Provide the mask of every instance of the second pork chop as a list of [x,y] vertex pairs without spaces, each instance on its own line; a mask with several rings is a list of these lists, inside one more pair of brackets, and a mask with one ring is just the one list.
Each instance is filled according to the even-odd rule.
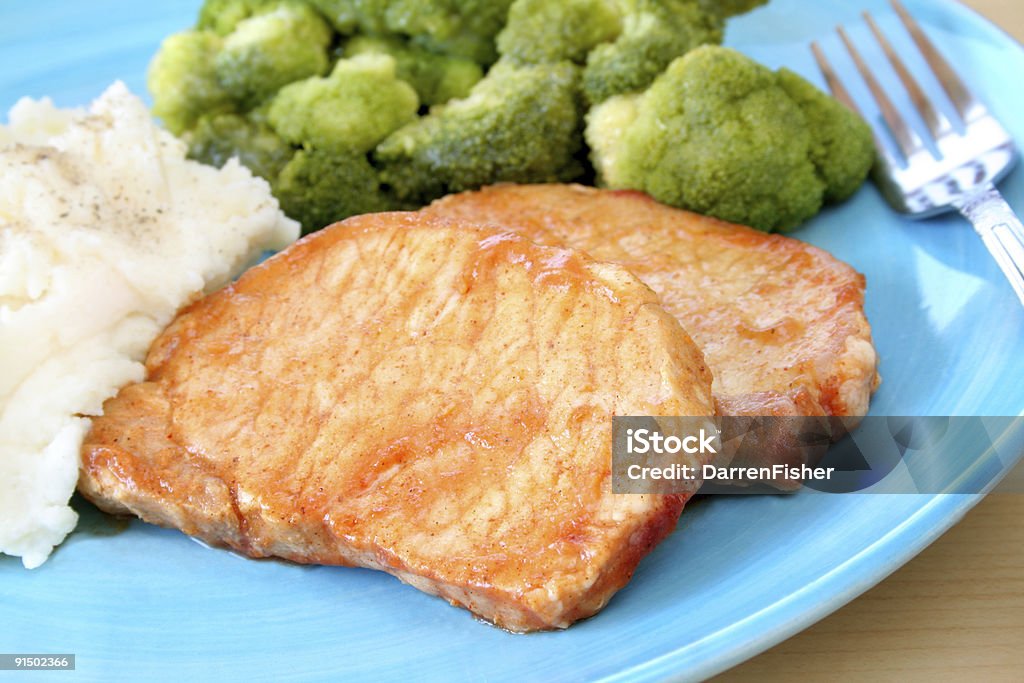
[[714,374],[714,392],[722,415],[813,415],[864,416],[877,381],[877,358],[863,309],[865,278],[822,250],[792,238],[764,233],[662,205],[639,192],[603,190],[575,185],[506,185],[448,196],[423,210],[428,213],[513,230],[543,244],[563,245],[584,250],[595,258],[622,264],[660,294],[665,307],[676,316],[703,351]]
[[712,415],[711,379],[700,352],[650,290],[621,267],[593,261],[575,251],[542,246],[498,231],[449,226],[420,214],[380,214],[352,219],[306,238],[180,314],[149,351],[146,382],[128,387],[106,403],[85,442],[79,490],[107,511],[127,512],[254,556],[274,555],[301,562],[366,566],[383,570],[517,632],[562,627],[597,611],[628,581],[639,560],[673,529],[687,495],[613,495],[610,482],[612,415]]
[[[814,416],[859,417],[867,413],[870,396],[878,384],[877,357],[864,311],[864,276],[820,249],[786,236],[769,234],[662,205],[640,192],[603,190],[576,185],[505,185],[448,196],[423,209],[424,213],[512,230],[542,244],[564,245],[585,251],[596,258],[624,265],[659,294],[667,310],[674,314],[701,348],[714,375],[713,388],[718,414],[731,416]],[[736,466],[759,466],[780,463],[797,464],[822,452],[818,447],[805,448],[804,440],[832,428],[836,437],[857,421],[784,420],[766,424],[764,433],[739,441]],[[772,483],[781,488],[793,488],[800,483],[782,479]]]

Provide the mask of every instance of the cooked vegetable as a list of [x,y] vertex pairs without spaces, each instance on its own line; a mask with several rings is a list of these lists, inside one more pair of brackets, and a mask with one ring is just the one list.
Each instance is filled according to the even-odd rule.
[[471,59],[482,65],[488,65],[496,61],[495,38],[505,24],[511,0],[382,0],[387,5],[386,24],[388,31],[411,37],[414,43],[434,52]]
[[[759,0],[205,0],[196,29],[167,39],[148,74],[157,116],[189,142],[190,156],[220,166],[233,155],[271,183],[286,209],[310,230],[360,211],[416,206],[448,193],[503,181],[527,183],[595,179],[614,187],[645,190],[665,202],[771,230],[792,228],[818,211],[823,202],[844,200],[862,183],[872,157],[870,136],[862,121],[786,69],[774,73],[729,50],[718,48],[727,18],[765,3]],[[587,105],[586,150],[581,116]]]
[[326,22],[306,4],[282,3],[240,21],[224,39],[223,46],[214,59],[214,69],[218,81],[231,96],[245,108],[257,105],[271,96],[281,87],[296,80],[325,73],[329,64],[327,48],[331,40],[332,32]]
[[225,36],[233,31],[238,23],[269,7],[278,5],[289,0],[206,0],[201,8],[196,29],[213,31],[219,35]]
[[590,149],[591,159],[600,183],[608,187],[617,188],[627,188],[633,179],[626,171],[631,170],[622,163],[623,139],[636,121],[640,94],[628,94],[610,98],[603,103],[590,109],[586,116],[585,140]]
[[343,34],[348,35],[360,30],[373,34],[384,34],[387,30],[384,16],[387,4],[386,0],[309,0],[310,4],[315,8],[331,23],[335,30]]
[[590,50],[598,45],[615,39],[622,31],[622,15],[618,0],[562,0],[558,3],[547,0],[516,0],[509,9],[508,22],[497,38],[498,51],[504,57],[523,63],[541,63],[567,60],[583,64]]
[[147,76],[147,84],[154,100],[153,113],[161,119],[168,130],[178,135],[194,126],[199,117],[206,113],[231,109],[230,97],[218,81],[214,72],[213,61],[221,46],[221,38],[213,33],[198,31],[187,31],[172,35],[163,41],[160,50],[150,65]]
[[368,162],[365,155],[352,153],[332,153],[315,150],[299,150],[281,172],[273,190],[284,212],[301,223],[304,234],[311,232],[353,215],[398,208],[398,204],[382,191],[377,172]]
[[249,117],[230,113],[204,115],[187,135],[185,140],[189,143],[188,157],[221,168],[230,158],[235,157],[255,174],[273,183],[281,170],[294,154],[294,149],[280,138],[268,126]]
[[716,13],[723,17],[729,17],[747,12],[759,6],[767,4],[768,0],[699,0],[701,5],[708,11]]
[[469,59],[483,65],[493,63],[496,58],[494,39],[504,24],[512,0],[310,0],[311,4],[319,10],[339,32],[346,35],[361,33],[377,37],[384,35],[395,35],[409,38],[414,44],[431,52]]
[[387,55],[368,54],[338,61],[328,78],[313,77],[284,86],[273,99],[268,110],[268,120],[275,131],[290,143],[325,151],[366,153],[392,132],[415,118],[419,104],[417,95],[410,85],[396,78],[394,59]]
[[823,199],[827,202],[841,202],[853,195],[863,183],[875,157],[875,147],[868,127],[861,118],[834,99],[826,95],[800,76],[786,69],[780,69],[777,74],[779,84],[801,109],[806,119],[807,128],[812,132],[809,157],[825,186]]
[[443,103],[451,99],[465,97],[471,89],[484,75],[481,66],[468,59],[435,54],[410,45],[397,38],[384,38],[365,36],[355,36],[345,44],[345,56],[352,57],[364,54],[387,54],[395,59],[397,76],[411,85],[415,90],[422,104],[430,106]]
[[582,171],[574,157],[582,142],[579,132],[580,113],[577,92],[577,67],[567,62],[528,66],[498,62],[464,100],[455,100],[395,132],[377,148],[375,159],[382,166],[385,180],[404,201],[425,202],[448,193],[496,182],[540,182],[574,179]]
[[614,98],[590,112],[586,134],[592,148],[594,164],[606,185],[644,190],[662,202],[766,230],[789,230],[817,213],[825,201],[845,200],[863,182],[874,158],[870,129],[859,117],[785,68],[775,73],[731,49],[707,45],[675,60],[644,94]]
[[611,96],[643,90],[676,58],[702,44],[722,42],[724,19],[720,14],[706,10],[695,0],[619,0],[624,8],[623,29],[621,35],[613,42],[600,45],[590,52],[583,76],[583,90],[588,101],[593,104],[600,103]]

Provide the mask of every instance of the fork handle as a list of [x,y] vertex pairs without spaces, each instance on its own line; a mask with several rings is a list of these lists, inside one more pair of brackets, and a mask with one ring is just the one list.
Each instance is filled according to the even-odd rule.
[[991,183],[955,202],[956,208],[971,222],[987,248],[995,259],[1023,305],[1024,303],[1024,226],[998,190]]

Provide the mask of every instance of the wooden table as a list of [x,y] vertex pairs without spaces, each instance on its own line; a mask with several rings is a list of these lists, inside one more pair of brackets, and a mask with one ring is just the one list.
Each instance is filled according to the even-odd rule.
[[[719,682],[811,680],[846,681],[1024,681],[1024,492],[1024,466],[1012,475],[1020,482],[1011,488],[1019,493],[994,493],[984,500],[958,525],[895,574],[842,609],[789,640],[716,678]],[[966,0],[966,4],[978,10],[1019,40],[1024,41],[1024,0]]]
[[964,4],[968,5],[981,13],[1015,37],[1019,41],[1024,42],[1024,3],[1019,0],[965,0]]

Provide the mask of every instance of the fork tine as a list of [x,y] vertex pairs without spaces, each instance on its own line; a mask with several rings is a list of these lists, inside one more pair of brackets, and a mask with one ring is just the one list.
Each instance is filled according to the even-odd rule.
[[937,49],[899,0],[891,0],[892,5],[916,44],[965,123],[984,113],[985,107],[976,99],[950,65]]
[[854,61],[857,68],[866,83],[879,106],[880,110],[904,157],[908,159],[924,148],[923,142],[914,130],[910,127],[899,113],[866,64],[844,29],[840,26],[836,30]]
[[[811,49],[819,68],[825,79],[828,86],[834,97],[863,119],[863,115],[853,99],[837,75],[834,69],[817,42],[813,41],[811,45]],[[893,166],[894,162],[887,148],[882,144],[874,130],[872,129],[876,150],[884,159],[889,166]]]
[[839,79],[831,65],[826,58],[818,43],[815,41],[811,43],[811,49],[819,68],[835,98],[841,102],[857,114],[861,113],[855,102]]
[[915,107],[921,115],[929,129],[935,139],[941,138],[953,131],[953,126],[947,117],[936,109],[919,84],[907,68],[905,64],[895,51],[870,14],[865,11],[863,16],[867,24],[889,60],[908,93]]

